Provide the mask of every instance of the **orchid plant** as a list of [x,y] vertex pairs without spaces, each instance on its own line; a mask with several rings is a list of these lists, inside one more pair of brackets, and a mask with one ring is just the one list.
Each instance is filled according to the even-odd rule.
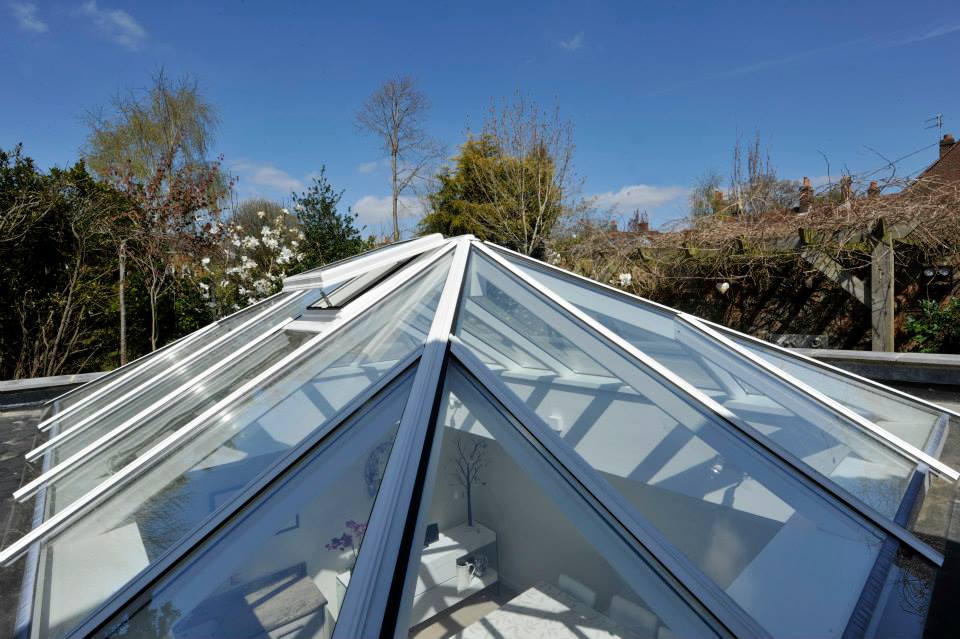
[[357,558],[358,552],[367,528],[367,522],[357,522],[353,520],[349,520],[345,522],[347,530],[341,535],[332,539],[324,546],[329,550],[340,552],[346,550],[350,550],[350,569],[352,570]]

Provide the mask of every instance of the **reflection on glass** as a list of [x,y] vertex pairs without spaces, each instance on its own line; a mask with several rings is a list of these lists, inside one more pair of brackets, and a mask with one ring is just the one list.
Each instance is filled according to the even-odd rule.
[[749,350],[843,405],[918,448],[924,450],[941,413],[932,408],[845,376],[841,375],[747,339],[731,334],[730,337]]
[[[233,362],[218,373],[175,397],[162,409],[143,420],[119,438],[113,440],[57,478],[48,486],[47,501],[49,516],[58,512],[131,462],[158,442],[222,399],[232,391],[287,355],[312,337],[312,333],[293,331],[281,331]],[[127,411],[118,411],[116,423],[121,423],[119,416]],[[79,439],[88,440],[86,431]]]
[[704,622],[599,516],[592,506],[575,492],[564,477],[455,366],[448,371],[439,418],[439,453],[436,479],[412,602],[410,636],[420,639],[445,637],[514,639],[529,637],[574,638],[591,637],[657,638],[714,636]]
[[524,322],[540,322],[543,327],[527,326],[523,333],[552,335],[551,353],[567,366],[543,376],[542,372],[490,367],[502,381],[635,506],[670,542],[774,636],[841,636],[876,559],[882,537],[872,527],[848,514],[785,471],[780,464],[745,443],[734,431],[647,372],[640,364],[619,354],[525,285],[476,252],[471,259],[457,327],[458,335],[469,331],[478,305],[510,324],[516,307],[525,306]]
[[46,551],[48,591],[38,605],[38,628],[44,637],[59,637],[163,553],[223,503],[287,451],[327,424],[347,403],[395,367],[400,359],[422,347],[451,260],[448,255],[413,281],[400,288],[324,342],[243,397],[197,427],[193,434],[63,531],[41,546]]
[[[174,362],[183,355],[177,353],[199,336],[190,334],[152,353],[147,354],[131,362],[121,371],[112,372],[94,381],[77,388],[66,397],[57,400],[55,410],[60,411],[78,403],[82,400],[113,381],[117,375],[124,375],[134,371],[150,361],[154,368],[153,360],[158,359]],[[283,293],[247,307],[217,322],[203,334],[202,340],[214,339],[238,326],[270,306],[294,295],[290,293]]]
[[95,421],[84,426],[82,432],[55,447],[55,463],[67,457],[115,426],[128,416],[134,414],[187,381],[258,335],[288,318],[298,316],[307,305],[321,296],[319,291],[311,291],[292,298],[264,317],[195,359],[183,365],[183,360],[194,355],[201,348],[219,338],[278,301],[274,300],[254,312],[249,308],[209,330],[187,348],[171,350],[162,363],[137,371],[109,392],[59,419],[57,425],[57,432],[68,430],[110,405],[109,412],[102,413]]
[[364,407],[358,417],[343,425],[304,462],[284,474],[262,497],[232,517],[223,531],[179,561],[173,572],[111,620],[99,636],[147,639],[227,637],[295,637],[299,639],[330,638],[366,528],[412,379],[410,375]]
[[[952,608],[943,615],[930,615],[937,570],[929,561],[909,550],[901,547],[897,550],[885,549],[896,554],[883,583],[872,619],[863,635],[880,639],[920,639],[925,636],[950,636],[955,634],[955,614]],[[929,627],[946,621],[947,628]]]
[[519,268],[573,304],[690,383],[773,440],[889,518],[894,517],[900,505],[915,464],[862,430],[858,425],[798,392],[791,386],[670,314],[567,278],[547,268],[510,256],[510,260]]

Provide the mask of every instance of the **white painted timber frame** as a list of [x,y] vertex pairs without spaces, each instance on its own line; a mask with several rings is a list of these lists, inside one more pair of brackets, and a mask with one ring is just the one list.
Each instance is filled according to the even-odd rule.
[[[97,379],[95,383],[105,382],[104,386],[98,388],[90,395],[80,400],[76,404],[69,406],[38,423],[37,427],[44,431],[47,422],[51,422],[86,404],[116,386],[135,372],[143,370],[165,360],[166,357],[225,321],[258,305],[265,305],[275,298],[289,295],[289,292],[280,291],[258,302],[254,305],[243,308],[202,327],[191,333],[171,342],[156,350],[112,370],[102,377]],[[78,387],[47,401],[44,406],[49,406],[70,396],[82,387]]]
[[[946,413],[960,418],[960,411],[956,411],[921,398],[803,354],[708,320],[697,317],[698,321],[720,331],[779,352],[788,357],[799,360],[840,376],[863,383],[884,392],[895,395],[910,402],[922,405],[937,412]],[[590,287],[603,289],[613,295],[623,297],[657,311],[675,316],[683,314],[678,310],[609,285],[560,268],[546,262],[536,261],[520,253],[493,243],[484,242],[496,250],[513,256],[523,261],[533,263],[538,267],[552,271],[563,277],[581,282]]]
[[527,430],[532,438],[555,458],[557,465],[571,474],[580,485],[579,493],[594,499],[608,511],[607,516],[623,527],[635,540],[639,557],[664,577],[667,585],[680,592],[680,598],[691,599],[715,616],[714,622],[736,637],[765,637],[769,635],[742,607],[697,568],[681,553],[598,472],[493,373],[459,337],[452,336],[451,352],[456,361],[503,407],[512,422]]
[[715,417],[719,423],[732,426],[731,432],[740,435],[740,439],[759,451],[785,463],[786,470],[794,475],[801,483],[809,486],[826,498],[838,501],[849,511],[856,513],[909,546],[938,566],[943,565],[943,556],[927,544],[888,517],[884,516],[814,469],[788,450],[772,441],[746,422],[624,339],[548,288],[522,271],[484,244],[477,244],[481,251],[502,268],[528,285],[630,359],[638,362],[642,368],[654,373],[668,388],[672,388]]
[[[719,343],[734,357],[744,358],[785,382],[801,393],[813,398],[860,428],[884,444],[916,462],[925,464],[945,479],[955,481],[960,478],[960,472],[941,462],[928,453],[907,442],[866,418],[806,384],[770,362],[759,357],[727,337],[723,333],[732,334],[763,346],[774,349],[789,357],[801,360],[845,377],[866,383],[879,390],[892,394],[934,410],[960,417],[960,414],[903,392],[757,338],[691,315],[670,308],[542,262],[537,262],[535,266],[556,272],[558,276],[582,281],[589,288],[601,288],[629,301],[650,307],[654,311],[671,315],[677,320],[694,327],[714,341]],[[531,262],[528,257],[492,244],[496,251],[509,253],[524,261]]]
[[845,378],[862,383],[883,392],[894,395],[909,402],[921,405],[928,409],[960,418],[960,412],[956,411],[875,381],[852,372],[808,356],[804,354],[729,328],[702,318],[697,319],[702,323],[708,325],[720,332],[727,333],[775,351],[789,357]]
[[[390,246],[285,280],[285,292],[333,286],[368,272],[434,251],[400,269],[349,303],[328,321],[288,321],[259,335],[257,343],[282,329],[315,330],[319,333],[144,452],[126,466],[0,552],[0,565],[9,565],[27,550],[50,538],[160,460],[209,421],[289,367],[313,355],[316,348],[365,315],[391,293],[454,253],[425,344],[406,356],[320,428],[290,450],[113,595],[69,634],[70,639],[85,637],[99,629],[138,596],[167,575],[192,550],[221,532],[238,512],[272,489],[275,481],[312,458],[331,434],[416,364],[410,393],[370,516],[368,529],[334,631],[334,639],[362,636],[405,636],[419,553],[415,540],[422,538],[428,504],[424,487],[435,475],[435,455],[426,454],[437,434],[436,418],[443,391],[444,372],[450,364],[464,368],[522,435],[551,455],[550,463],[570,481],[577,493],[594,505],[604,523],[625,530],[624,538],[642,560],[722,636],[765,637],[769,634],[718,586],[701,572],[595,470],[490,371],[470,348],[452,334],[465,285],[467,262],[475,250],[559,309],[573,322],[604,342],[640,372],[654,375],[671,391],[713,416],[742,442],[851,516],[859,516],[940,566],[944,558],[888,517],[882,516],[665,367],[501,256],[507,252],[530,262],[527,257],[468,236],[448,239],[434,235]],[[735,357],[759,366],[761,370],[883,439],[880,426],[837,409],[833,401],[719,333],[737,335],[943,413],[958,414],[818,361],[537,261],[538,266],[665,312]],[[81,451],[16,493],[24,498],[70,468],[57,469],[71,459],[76,464],[170,401],[174,395],[228,363],[219,362]],[[955,480],[956,472],[931,457],[942,469],[914,455],[906,455]],[[135,367],[105,386],[113,389]],[[886,439],[891,448],[901,451],[900,442]],[[50,418],[51,423],[66,414],[67,410]],[[91,396],[104,395],[104,387]],[[228,357],[240,357],[242,349]]]
[[[205,334],[217,324],[213,323],[205,326],[190,334],[155,351],[130,362],[111,371],[104,377],[99,378],[96,382],[104,381],[104,385],[98,388],[91,394],[38,422],[37,428],[42,431],[48,430],[53,423],[95,400],[111,390],[134,374],[148,369],[162,362],[188,344],[193,342],[198,337]],[[51,405],[68,397],[84,386],[80,386],[48,401],[46,405]]]
[[24,501],[51,482],[128,432],[132,430],[142,422],[158,412],[177,398],[193,389],[199,384],[217,372],[223,369],[274,335],[282,331],[292,322],[294,318],[288,318],[264,332],[204,370],[188,381],[154,402],[48,470],[13,493],[14,499],[19,502]]
[[235,496],[228,500],[212,513],[192,532],[176,543],[153,562],[143,571],[106,601],[77,627],[71,630],[64,639],[79,639],[89,636],[104,624],[108,622],[137,596],[158,582],[178,566],[180,561],[196,548],[219,533],[235,514],[241,512],[262,495],[270,492],[275,481],[282,478],[288,471],[294,471],[303,464],[308,463],[323,445],[329,436],[334,434],[356,416],[366,413],[368,403],[374,400],[404,375],[420,358],[423,348],[419,347],[396,364],[378,380],[350,401],[320,428],[290,450],[285,453]]
[[287,291],[330,287],[372,270],[391,265],[444,245],[449,241],[439,234],[433,234],[419,238],[386,246],[352,258],[284,279],[283,291]]
[[[384,615],[391,597],[396,601],[403,596],[409,581],[416,578],[417,570],[409,570],[409,561],[404,561],[401,551],[405,536],[410,534],[409,516],[416,514],[419,497],[415,489],[423,460],[423,450],[437,411],[449,340],[456,314],[471,245],[471,235],[451,240],[456,249],[402,417],[392,451],[385,468],[380,488],[372,509],[363,543],[363,551],[358,557],[334,631],[334,639],[379,636],[385,620]],[[398,517],[396,513],[407,513],[407,517]]]
[[331,325],[328,331],[317,335],[277,362],[235,390],[176,431],[172,433],[110,477],[4,549],[0,553],[0,566],[8,566],[33,544],[52,536],[100,500],[159,460],[165,453],[202,426],[205,422],[312,350],[315,346],[336,334],[352,320],[449,253],[449,249],[432,254],[428,259],[416,261],[358,298],[346,308]]
[[[241,324],[189,354],[174,365],[158,372],[150,378],[100,407],[92,413],[24,455],[27,460],[31,461],[39,457],[44,451],[77,434],[98,418],[131,398],[135,398],[141,391],[152,386],[238,334],[273,312],[303,295],[303,292],[298,292],[271,305]],[[66,414],[61,414],[46,423],[44,428],[49,428],[52,422],[61,420]]]
[[741,356],[754,364],[778,377],[801,393],[814,399],[823,404],[839,415],[854,423],[881,443],[918,463],[925,464],[943,478],[955,481],[960,477],[960,473],[929,454],[883,428],[817,390],[748,350],[697,318],[686,314],[681,314],[680,319]]

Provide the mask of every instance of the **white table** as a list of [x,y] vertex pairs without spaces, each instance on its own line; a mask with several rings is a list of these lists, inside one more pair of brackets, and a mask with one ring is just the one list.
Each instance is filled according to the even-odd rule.
[[627,639],[634,635],[604,615],[580,602],[556,586],[542,582],[523,592],[500,608],[488,614],[454,636],[460,639],[506,639],[518,638],[531,639]]

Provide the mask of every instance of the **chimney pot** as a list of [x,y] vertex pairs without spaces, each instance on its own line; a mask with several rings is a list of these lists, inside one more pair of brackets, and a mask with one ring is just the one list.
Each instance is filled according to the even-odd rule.
[[943,135],[943,137],[939,144],[939,157],[943,157],[954,146],[955,142],[954,136],[948,133]]

